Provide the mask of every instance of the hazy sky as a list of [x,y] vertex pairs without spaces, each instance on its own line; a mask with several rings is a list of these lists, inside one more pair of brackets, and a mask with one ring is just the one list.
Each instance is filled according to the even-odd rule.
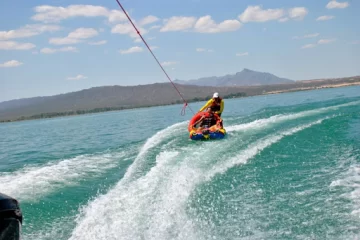
[[[123,0],[122,3],[154,51],[159,60],[163,63],[171,78],[185,80],[203,77],[233,74],[245,68],[272,73],[279,76],[297,80],[360,75],[360,1],[300,0],[240,0],[130,0]],[[168,81],[121,11],[115,0],[104,1],[84,0],[23,1],[1,0],[0,5],[0,101],[28,97],[50,95],[75,91],[96,86],[113,85],[135,85]]]

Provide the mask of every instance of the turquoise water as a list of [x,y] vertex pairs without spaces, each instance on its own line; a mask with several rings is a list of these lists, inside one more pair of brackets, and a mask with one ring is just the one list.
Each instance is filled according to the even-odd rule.
[[[22,237],[26,240],[59,239],[160,239],[358,239],[360,235],[360,87],[339,88],[226,100],[223,118],[228,135],[225,139],[216,141],[192,141],[188,138],[187,125],[192,113],[180,116],[181,105],[148,108],[71,117],[0,124],[0,192],[16,197],[20,202],[24,217]],[[203,103],[190,104],[192,109],[198,110]]]

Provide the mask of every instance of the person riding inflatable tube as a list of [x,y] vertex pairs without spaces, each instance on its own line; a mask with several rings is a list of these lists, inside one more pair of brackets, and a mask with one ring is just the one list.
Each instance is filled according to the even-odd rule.
[[226,131],[222,125],[222,120],[217,114],[213,113],[210,107],[209,107],[206,112],[199,112],[193,116],[189,123],[188,127],[189,135],[190,139],[195,140],[221,139],[225,137]]
[[219,95],[216,91],[213,95],[213,98],[212,98],[206,102],[204,106],[198,111],[201,112],[210,107],[212,111],[218,115],[220,118],[224,108],[224,101]]

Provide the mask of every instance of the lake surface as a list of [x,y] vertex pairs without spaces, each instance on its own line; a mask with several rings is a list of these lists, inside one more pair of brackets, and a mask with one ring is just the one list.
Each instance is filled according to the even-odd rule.
[[[158,240],[173,239],[195,240],[222,239],[358,239],[360,235],[360,87],[356,86],[226,100],[223,114],[224,126],[228,133],[225,139],[213,141],[191,141],[188,136],[187,125],[192,115],[188,108],[185,116],[180,115],[182,105],[176,105],[58,118],[0,124],[0,192],[16,197],[20,202],[24,217],[22,236],[24,240],[63,239],[97,240],[102,239],[154,239]],[[195,112],[202,106],[203,102],[189,104]]]

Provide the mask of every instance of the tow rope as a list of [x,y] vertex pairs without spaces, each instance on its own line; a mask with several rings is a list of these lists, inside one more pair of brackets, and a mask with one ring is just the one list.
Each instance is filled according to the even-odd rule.
[[[119,0],[116,0],[118,4],[130,22],[134,28],[136,32],[140,37],[146,46],[148,50],[149,50],[153,57],[156,61],[166,76],[178,93],[182,99],[184,103],[184,105],[181,111],[181,115],[185,115],[185,110],[188,105],[188,104],[169,76],[161,64],[156,57],[147,43],[143,37],[140,32],[135,25],[125,10]],[[195,114],[193,110],[189,107],[190,109],[193,114]]]

